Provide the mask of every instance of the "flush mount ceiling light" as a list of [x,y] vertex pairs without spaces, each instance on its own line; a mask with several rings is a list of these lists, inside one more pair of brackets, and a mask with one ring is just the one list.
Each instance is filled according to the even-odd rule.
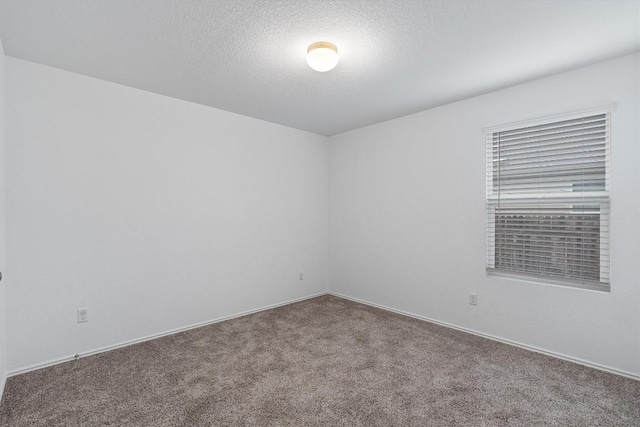
[[325,72],[329,71],[335,67],[339,60],[337,48],[334,44],[327,42],[318,42],[310,45],[307,50],[307,64],[313,69],[320,72]]

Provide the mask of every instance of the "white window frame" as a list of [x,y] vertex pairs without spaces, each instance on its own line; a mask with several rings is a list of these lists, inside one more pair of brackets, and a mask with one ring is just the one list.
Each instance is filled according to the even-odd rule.
[[[605,138],[605,191],[589,193],[589,199],[602,199],[600,218],[601,222],[610,226],[602,227],[600,231],[601,235],[600,242],[607,242],[610,251],[600,251],[600,266],[605,265],[610,266],[611,241],[610,224],[611,201],[609,190],[610,185],[612,113],[616,110],[617,103],[611,102],[606,104],[565,113],[560,113],[532,119],[523,120],[484,127],[485,141],[487,145],[486,172],[486,206],[485,215],[486,221],[490,220],[491,211],[495,212],[495,201],[499,196],[493,193],[493,156],[489,147],[494,133],[514,130],[522,128],[581,118],[592,115],[607,114],[607,132]],[[528,275],[524,273],[495,270],[490,265],[490,260],[494,259],[495,251],[495,236],[492,236],[487,222],[486,237],[486,274],[491,276],[504,277],[529,282],[557,285],[609,292],[611,285],[610,271],[606,283],[586,283],[569,279]],[[518,199],[518,195],[509,195],[501,194],[502,199]],[[541,194],[540,199],[551,199],[554,197]]]

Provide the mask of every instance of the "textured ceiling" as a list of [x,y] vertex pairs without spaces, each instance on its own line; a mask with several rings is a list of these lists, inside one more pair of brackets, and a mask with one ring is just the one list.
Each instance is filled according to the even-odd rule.
[[[325,135],[331,135],[638,50],[640,46],[639,0],[290,0],[55,0],[0,0],[0,36],[8,55],[94,77]],[[305,63],[306,46],[322,39],[337,44],[341,57],[338,67],[327,73],[314,72]]]

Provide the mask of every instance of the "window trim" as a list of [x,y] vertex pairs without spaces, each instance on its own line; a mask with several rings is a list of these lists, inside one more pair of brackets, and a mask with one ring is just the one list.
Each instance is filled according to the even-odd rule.
[[485,274],[488,277],[494,277],[513,281],[517,281],[536,284],[540,285],[553,286],[583,290],[610,293],[610,285],[599,285],[592,283],[585,283],[568,279],[559,279],[545,278],[538,276],[515,273],[511,273],[486,269]]
[[[531,274],[496,270],[489,267],[487,261],[489,253],[496,248],[489,248],[489,232],[488,225],[485,225],[485,275],[490,276],[532,283],[565,287],[586,290],[605,292],[609,293],[611,289],[611,232],[610,227],[611,209],[610,186],[611,153],[612,114],[617,108],[617,102],[613,101],[604,104],[567,112],[553,114],[542,117],[531,118],[482,127],[486,146],[489,136],[494,133],[513,130],[526,127],[542,125],[560,121],[576,119],[591,115],[608,114],[608,130],[606,138],[606,148],[607,146],[605,191],[592,194],[594,199],[600,198],[606,201],[608,207],[607,212],[609,228],[607,239],[609,247],[608,257],[609,267],[609,279],[607,283],[585,282],[577,280],[539,276]],[[499,199],[497,195],[489,194],[489,181],[492,175],[488,169],[488,160],[485,169],[486,178],[485,191],[485,221],[488,220],[490,201]],[[540,194],[539,200],[553,201],[556,197]],[[499,198],[521,199],[516,195],[503,195]],[[584,197],[576,195],[572,197],[580,198]]]

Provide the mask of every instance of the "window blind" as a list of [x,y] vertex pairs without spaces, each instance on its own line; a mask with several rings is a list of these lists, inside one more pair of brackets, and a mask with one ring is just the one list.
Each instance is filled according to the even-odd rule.
[[570,283],[591,288],[608,289],[609,285],[609,163],[609,130],[610,114],[606,112],[580,117],[574,117],[526,126],[487,132],[487,268],[489,272],[516,274]]

